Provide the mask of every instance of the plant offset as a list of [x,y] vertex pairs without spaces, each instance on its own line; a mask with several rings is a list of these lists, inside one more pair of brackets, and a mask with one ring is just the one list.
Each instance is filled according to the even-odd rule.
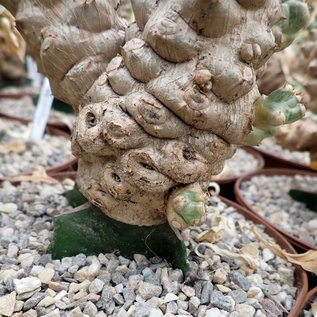
[[54,96],[72,105],[77,114],[77,118],[72,138],[73,153],[79,158],[78,183],[80,190],[91,202],[112,218],[125,223],[146,226],[168,222],[176,230],[204,221],[206,211],[208,183],[213,175],[220,173],[226,160],[232,156],[237,145],[258,143],[264,137],[271,134],[275,126],[295,121],[303,116],[304,110],[296,96],[285,88],[275,92],[267,98],[260,95],[255,80],[272,54],[290,44],[295,34],[306,23],[308,12],[305,2],[292,0],[287,1],[271,0],[207,0],[132,1],[136,23],[129,25],[117,15],[117,1],[88,0],[72,1],[0,0],[16,17],[18,27],[27,42],[29,52],[35,59],[41,72],[49,78]]

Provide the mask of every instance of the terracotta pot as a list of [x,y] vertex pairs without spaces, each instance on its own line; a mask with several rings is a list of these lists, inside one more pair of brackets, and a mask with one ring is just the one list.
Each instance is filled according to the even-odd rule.
[[314,171],[309,165],[302,164],[294,161],[288,160],[263,150],[256,147],[253,147],[254,150],[260,154],[261,154],[265,161],[265,168],[282,168],[303,169],[311,172],[315,172]]
[[[76,157],[73,157],[67,161],[50,168],[47,168],[46,171],[48,174],[66,171],[75,171],[77,168],[77,161],[78,161]],[[49,133],[50,135],[57,136],[66,137],[64,138],[70,139],[71,134],[51,126],[47,126],[46,131],[46,133]]]
[[305,299],[302,304],[300,308],[299,313],[300,313],[305,309],[309,309],[309,304],[313,302],[312,301],[316,298],[317,298],[317,287],[314,288],[308,292],[308,293],[305,298]]
[[[234,200],[234,194],[233,189],[234,191],[234,185],[237,179],[242,176],[248,174],[246,173],[245,173],[238,176],[226,177],[219,179],[211,179],[211,181],[213,181],[219,184],[221,189],[220,194],[225,197],[229,199]],[[264,162],[265,164],[263,157],[256,151],[251,147],[243,147],[242,149],[254,156],[258,163],[258,165],[256,169],[252,170],[252,172],[262,170],[264,167]]]
[[[49,176],[59,181],[60,182],[67,178],[68,178],[75,181],[77,177],[77,172],[73,171],[66,171],[62,172],[54,173],[49,174]],[[21,183],[21,181],[16,181],[10,181],[11,184],[16,185],[17,185]],[[0,185],[3,181],[2,178],[1,180],[0,178]]]
[[[238,210],[240,214],[241,214],[247,219],[257,224],[263,224],[265,227],[265,232],[270,236],[275,239],[275,240],[280,247],[290,253],[296,253],[296,252],[292,245],[276,230],[266,223],[266,222],[262,217],[257,214],[252,212],[245,208],[225,198],[220,197],[222,201],[228,205],[233,207]],[[302,307],[301,306],[304,300],[307,293],[308,287],[308,280],[306,272],[300,268],[296,266],[295,275],[295,284],[298,290],[297,293],[296,300],[293,307],[287,317],[297,317]]]
[[238,179],[234,187],[234,192],[238,203],[252,211],[254,213],[258,215],[258,217],[262,218],[265,223],[273,227],[286,237],[289,242],[303,250],[308,251],[306,250],[313,249],[317,250],[317,248],[313,246],[306,242],[305,242],[294,236],[285,230],[277,226],[270,221],[256,213],[256,212],[243,196],[240,190],[241,183],[245,181],[250,180],[253,176],[260,175],[272,176],[277,175],[284,175],[288,176],[301,175],[306,175],[316,177],[317,181],[317,174],[313,172],[306,171],[293,169],[285,169],[274,168],[270,169],[264,169],[261,171],[250,173]]
[[[77,168],[77,159],[78,158],[74,157],[72,158],[65,161],[65,162],[49,168],[46,168],[46,173],[49,174],[65,171],[75,171]],[[63,137],[69,140],[71,136],[70,132],[67,132],[59,129],[51,125],[47,125],[45,132],[53,136],[58,136]],[[9,120],[15,121],[19,122],[23,124],[28,124],[29,122],[30,121],[24,119],[14,118],[4,117],[0,115],[0,118],[6,118]],[[24,174],[22,175],[28,174],[31,172],[26,172],[21,174]]]
[[[11,120],[18,121],[24,124],[28,124],[32,122],[32,120],[28,119],[21,118],[21,117],[14,116],[0,112],[0,118],[3,118]],[[47,125],[47,127],[58,129],[67,133],[70,134],[71,132],[70,128],[67,125],[63,123],[52,123],[48,122]]]
[[[0,89],[0,99],[19,99],[25,96],[35,97],[37,96],[39,92],[39,88],[34,87],[30,86],[26,86],[22,87],[19,87],[19,89],[12,89],[9,87],[7,88]],[[15,86],[10,86],[13,87]]]

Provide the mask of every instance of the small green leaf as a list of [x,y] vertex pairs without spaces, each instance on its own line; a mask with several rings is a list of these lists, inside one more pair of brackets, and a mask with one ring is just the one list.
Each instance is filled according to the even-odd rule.
[[185,275],[189,270],[189,266],[187,262],[186,249],[184,243],[177,238],[175,234],[167,223],[160,225],[148,227],[142,227],[130,225],[113,220],[100,211],[98,208],[92,206],[84,210],[60,216],[54,219],[54,237],[48,249],[54,259],[61,259],[62,257],[73,256],[80,253],[88,255],[97,255],[100,253],[109,253],[118,251],[123,257],[132,258],[135,253],[143,254],[148,257],[157,255],[171,263],[173,267],[182,269]]
[[293,199],[297,201],[302,202],[306,205],[307,208],[315,212],[317,212],[317,193],[314,193],[301,190],[291,189],[289,192],[289,194]]
[[78,188],[78,186],[76,182],[72,190],[67,191],[63,194],[66,198],[71,206],[74,208],[79,206],[87,202],[88,201],[81,193]]

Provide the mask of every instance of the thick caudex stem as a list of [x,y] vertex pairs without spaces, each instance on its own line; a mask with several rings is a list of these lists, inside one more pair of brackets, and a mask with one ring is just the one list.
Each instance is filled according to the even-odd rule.
[[[197,0],[132,0],[136,22],[128,26],[117,14],[117,1],[91,0],[68,1],[58,0],[19,0],[11,8],[16,14],[19,28],[30,44],[30,52],[37,61],[40,69],[50,80],[53,93],[61,99],[72,104],[78,116],[72,138],[73,151],[79,157],[78,185],[83,194],[112,218],[127,223],[147,226],[162,223],[168,219],[174,228],[197,224],[204,219],[206,200],[203,193],[207,191],[208,183],[212,176],[220,172],[226,159],[233,155],[236,145],[242,145],[251,131],[255,113],[253,104],[261,97],[256,84],[256,74],[275,51],[285,44],[283,35],[277,44],[272,28],[284,17],[292,26],[293,14],[286,15],[284,6],[291,8],[294,1],[266,0],[219,0],[215,1]],[[281,106],[285,119],[274,121],[274,109],[268,109],[264,124],[268,126],[289,120],[297,110]],[[295,30],[279,24],[282,35]],[[306,12],[306,6],[302,6],[302,12]],[[290,96],[283,101],[292,101]],[[169,211],[172,203],[174,212]]]

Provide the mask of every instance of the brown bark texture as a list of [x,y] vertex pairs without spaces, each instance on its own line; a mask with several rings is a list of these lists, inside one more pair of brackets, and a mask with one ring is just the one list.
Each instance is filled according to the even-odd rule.
[[225,160],[232,156],[236,145],[242,144],[251,130],[255,101],[260,95],[256,82],[256,71],[261,68],[275,51],[276,45],[272,28],[283,16],[281,0],[132,0],[136,22],[129,25],[117,13],[119,7],[117,0],[0,0],[16,17],[19,29],[28,43],[29,52],[35,59],[41,72],[49,78],[54,96],[74,106],[77,118],[72,137],[73,152],[79,158],[78,185],[83,194],[110,217],[123,222],[140,225],[153,225],[165,222],[168,198],[173,189],[197,183],[205,190],[210,179],[221,171]]
[[300,52],[298,69],[299,73],[303,74],[303,84],[308,97],[307,104],[307,108],[316,113],[317,113],[317,26],[311,29],[306,37],[302,39],[302,43],[300,45]]
[[266,65],[265,71],[264,72],[260,77],[257,82],[260,93],[262,93],[266,95],[268,95],[275,90],[284,86],[285,86],[286,82],[286,78],[282,65],[281,57],[277,54],[274,54],[269,60]]

